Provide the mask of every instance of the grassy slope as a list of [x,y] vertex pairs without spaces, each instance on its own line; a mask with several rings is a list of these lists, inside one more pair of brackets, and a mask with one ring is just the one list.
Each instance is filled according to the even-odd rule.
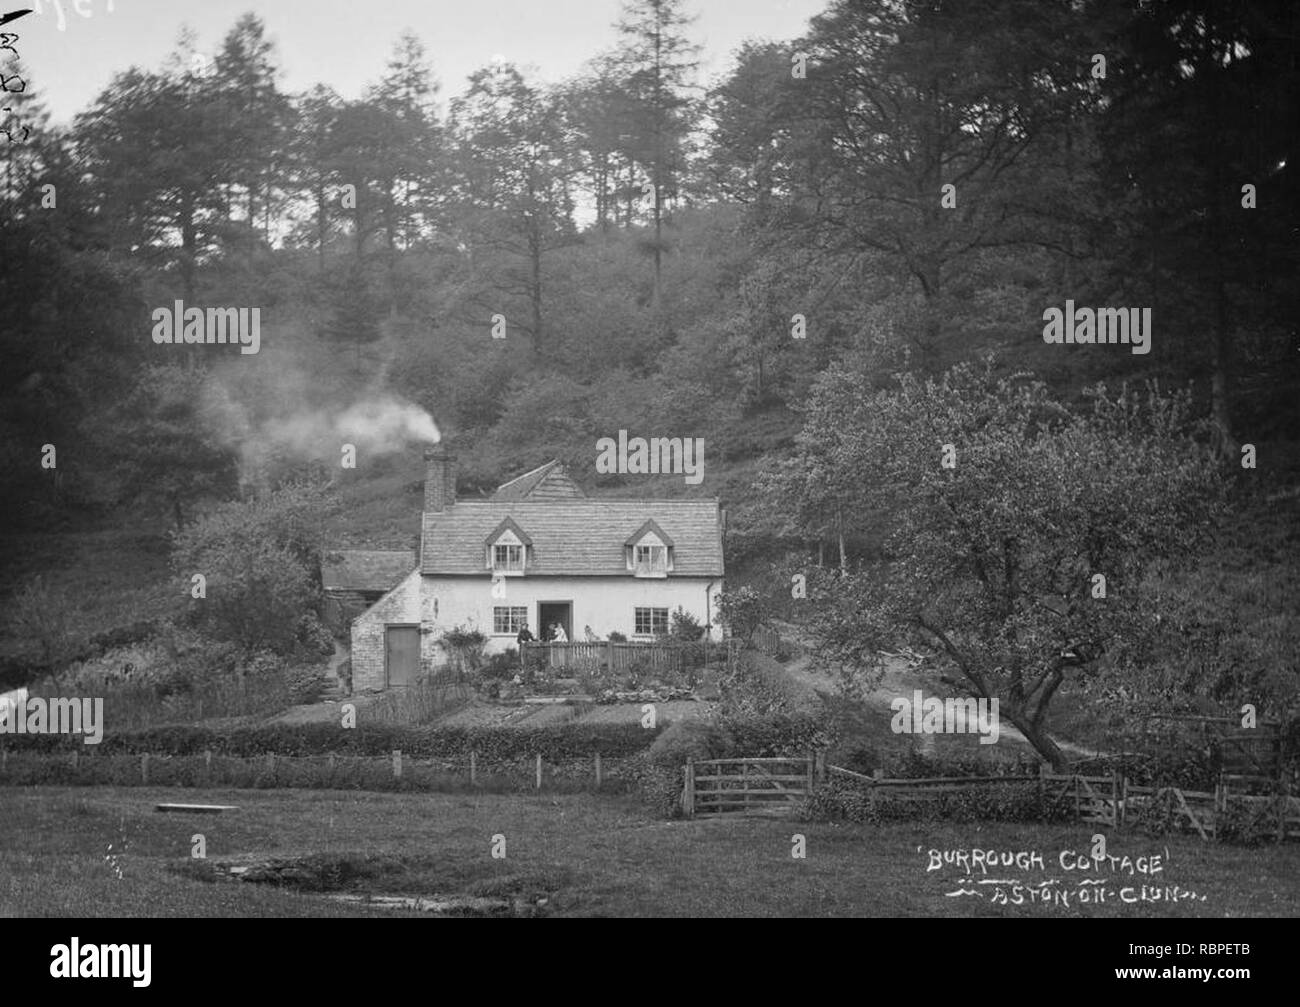
[[[1041,851],[1047,870],[1018,875],[1032,881],[1054,876],[1077,882],[1056,867],[1060,850],[1087,851],[1094,828],[973,824],[870,826],[797,823],[776,818],[658,822],[623,800],[583,795],[532,797],[281,791],[192,791],[37,788],[6,790],[0,825],[0,915],[109,916],[344,916],[379,912],[246,884],[211,884],[182,877],[168,869],[186,862],[194,833],[205,834],[209,859],[257,853],[281,856],[344,851],[405,858],[407,868],[373,893],[397,894],[534,889],[553,891],[552,910],[566,916],[1136,916],[1294,916],[1300,913],[1300,846],[1245,851],[1180,837],[1157,841],[1133,837],[1111,838],[1110,854],[1134,856],[1169,852],[1166,870],[1155,882],[1194,890],[1207,901],[1083,907],[990,906],[986,900],[946,898],[960,873],[954,868],[927,873],[925,850],[971,847]],[[241,810],[217,818],[155,814],[152,804],[167,800],[236,804]],[[807,859],[791,858],[791,836],[798,831],[807,838]],[[506,860],[492,860],[488,849],[494,834],[506,836]],[[106,857],[125,848],[120,880]],[[1142,878],[1118,878],[1113,887],[1142,884]],[[39,852],[30,839],[42,836]]]

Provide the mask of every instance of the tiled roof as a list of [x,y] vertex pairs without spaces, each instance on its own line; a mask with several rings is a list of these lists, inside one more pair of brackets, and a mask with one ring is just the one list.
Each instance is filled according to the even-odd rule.
[[378,551],[339,550],[325,552],[321,560],[322,583],[325,589],[369,591],[388,591],[415,567],[415,557],[412,550]]
[[585,497],[585,493],[564,471],[558,460],[554,460],[499,486],[490,499],[495,500],[549,499],[580,499]]
[[674,543],[672,576],[721,576],[723,572],[720,511],[717,499],[634,500],[585,498],[565,500],[490,500],[483,502],[460,502],[442,511],[430,511],[423,514],[422,574],[487,574],[484,543],[490,533],[506,518],[512,519],[533,540],[527,572],[542,575],[629,575],[625,557],[625,541],[649,520],[653,520]]

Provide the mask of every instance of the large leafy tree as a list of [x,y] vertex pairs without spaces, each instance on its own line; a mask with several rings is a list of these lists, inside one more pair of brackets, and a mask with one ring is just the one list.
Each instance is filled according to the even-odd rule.
[[[982,251],[1014,246],[1063,247],[1069,200],[1070,126],[1100,100],[1086,60],[1109,23],[1087,4],[1043,3],[1036,0],[967,0],[963,2],[836,0],[796,45],[794,55],[806,61],[804,79],[789,79],[798,66],[779,66],[780,49],[750,48],[730,81],[714,94],[726,150],[724,183],[747,191],[766,210],[774,192],[781,194],[780,237],[834,255],[873,256],[919,298],[924,312],[909,337],[921,350],[934,355],[957,293]],[[782,82],[762,82],[763,73],[782,73]]]
[[[885,535],[887,562],[865,573],[850,572],[818,595],[817,622],[831,653],[859,668],[877,668],[876,653],[908,639],[936,648],[974,696],[1000,699],[1001,712],[1046,759],[1059,766],[1064,757],[1048,732],[1048,712],[1062,685],[1104,672],[1140,680],[1139,670],[1152,656],[1143,648],[1160,614],[1155,599],[1142,588],[1149,563],[1194,550],[1212,524],[1220,488],[1213,457],[1193,436],[1186,397],[1091,390],[1091,410],[1071,411],[1052,398],[1044,384],[1023,375],[999,376],[987,365],[960,365],[936,380],[903,375],[895,387],[874,393],[857,409],[862,393],[834,372],[818,390],[818,416],[840,407],[839,437],[816,450],[801,473],[808,510],[821,514],[827,499],[846,499],[850,479],[866,513],[888,515]],[[819,471],[831,482],[823,494]]]

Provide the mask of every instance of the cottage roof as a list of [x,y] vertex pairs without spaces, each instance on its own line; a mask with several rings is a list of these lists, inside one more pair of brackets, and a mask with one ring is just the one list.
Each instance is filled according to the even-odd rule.
[[528,572],[540,575],[628,576],[624,543],[650,520],[674,543],[673,576],[722,576],[721,513],[717,498],[654,500],[580,498],[560,500],[490,500],[482,502],[459,502],[443,511],[428,511],[423,514],[421,572],[427,575],[485,574],[484,540],[507,518],[528,531],[533,546]]
[[321,561],[322,584],[325,589],[369,591],[388,591],[402,580],[416,565],[414,553],[410,550],[368,551],[360,550],[338,550],[325,552]]
[[537,468],[499,486],[490,499],[495,500],[549,499],[580,499],[585,497],[585,493],[567,474],[558,460],[552,460]]

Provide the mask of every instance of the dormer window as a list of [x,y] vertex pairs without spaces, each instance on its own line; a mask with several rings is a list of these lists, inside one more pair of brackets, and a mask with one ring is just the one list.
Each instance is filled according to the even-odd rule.
[[668,567],[667,546],[651,544],[638,544],[634,550],[634,571],[639,576],[667,575]]
[[485,566],[493,575],[516,576],[524,576],[527,569],[533,561],[531,540],[513,520],[507,518],[490,533],[485,541]]
[[493,547],[493,559],[492,564],[494,572],[522,573],[524,568],[524,549],[523,545],[497,543]]
[[647,521],[625,541],[625,551],[628,570],[638,577],[655,578],[667,578],[673,567],[673,542],[654,521]]

